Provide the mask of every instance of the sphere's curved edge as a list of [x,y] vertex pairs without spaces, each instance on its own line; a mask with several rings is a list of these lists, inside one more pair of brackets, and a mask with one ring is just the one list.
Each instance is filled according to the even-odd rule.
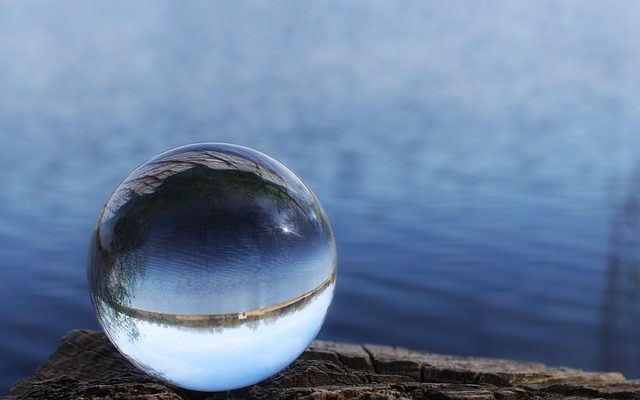
[[197,391],[226,391],[245,387],[262,381],[284,369],[306,349],[321,329],[332,300],[337,278],[337,250],[334,236],[326,213],[312,190],[293,172],[275,158],[245,146],[229,143],[201,142],[181,146],[161,153],[132,170],[110,195],[99,215],[90,249],[88,271],[91,299],[100,324],[109,339],[126,359],[149,375],[175,386]]

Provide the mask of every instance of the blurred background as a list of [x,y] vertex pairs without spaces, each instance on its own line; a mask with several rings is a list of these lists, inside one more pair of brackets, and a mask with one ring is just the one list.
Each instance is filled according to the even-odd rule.
[[104,200],[130,170],[161,151],[195,141],[223,141],[249,146],[279,159],[307,182],[321,200],[333,224],[339,251],[339,280],[334,302],[320,338],[397,345],[442,353],[529,360],[592,370],[617,370],[632,378],[640,377],[640,45],[640,4],[632,1],[447,1],[327,1],[317,2],[172,2],[0,1],[0,393],[45,360],[68,329],[98,327],[89,302],[85,274],[89,235]]

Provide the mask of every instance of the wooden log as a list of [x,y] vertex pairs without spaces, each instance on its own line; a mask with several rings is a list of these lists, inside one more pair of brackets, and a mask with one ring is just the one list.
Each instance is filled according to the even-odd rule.
[[289,367],[265,381],[247,388],[223,393],[203,393],[184,390],[153,379],[138,370],[122,357],[101,332],[77,330],[65,335],[59,347],[33,375],[16,383],[5,400],[74,398],[81,399],[109,399],[118,398],[141,399],[300,399],[441,399],[458,400],[579,399],[640,399],[640,381],[628,381],[620,373],[593,373],[567,368],[554,368],[536,363],[442,355],[384,346],[348,344],[316,341]]

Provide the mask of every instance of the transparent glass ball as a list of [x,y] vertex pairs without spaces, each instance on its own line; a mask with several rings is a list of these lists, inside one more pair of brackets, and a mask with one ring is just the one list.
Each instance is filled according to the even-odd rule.
[[184,388],[207,391],[231,390],[258,382],[278,372],[298,357],[315,337],[320,329],[331,301],[336,279],[336,248],[330,225],[316,197],[302,181],[281,163],[255,150],[230,144],[204,143],[180,147],[158,155],[134,170],[112,193],[99,215],[90,247],[88,277],[92,302],[99,321],[110,340],[127,359],[150,375]]

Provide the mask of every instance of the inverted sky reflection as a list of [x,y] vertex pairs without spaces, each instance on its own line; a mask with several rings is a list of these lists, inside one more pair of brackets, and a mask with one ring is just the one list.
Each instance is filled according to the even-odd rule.
[[[256,383],[278,372],[292,362],[309,344],[316,336],[322,324],[333,295],[335,281],[302,307],[274,319],[260,321],[256,324],[248,323],[228,328],[212,330],[156,323],[152,321],[133,317],[115,310],[98,298],[99,307],[111,309],[110,315],[121,321],[117,325],[107,320],[103,322],[120,328],[106,331],[113,343],[138,367],[158,377],[185,388],[206,391],[221,391],[242,387]],[[130,335],[132,329],[138,333],[134,336]]]

